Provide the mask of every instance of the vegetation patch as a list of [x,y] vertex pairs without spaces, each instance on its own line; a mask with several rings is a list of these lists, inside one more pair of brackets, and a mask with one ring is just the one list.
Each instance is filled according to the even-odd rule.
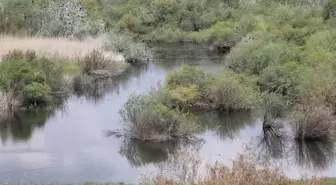
[[197,67],[185,66],[181,69],[183,70],[173,72],[169,74],[166,80],[166,85],[163,89],[167,95],[166,101],[167,105],[183,107],[195,107],[209,109],[215,109],[228,111],[241,110],[250,110],[256,107],[258,100],[258,90],[254,79],[241,74],[235,74],[232,72],[225,70],[217,75],[205,72],[201,69]]
[[128,100],[120,112],[127,134],[132,138],[141,140],[145,141],[158,142],[162,142],[166,141],[179,139],[184,138],[190,136],[193,132],[196,127],[195,123],[192,122],[187,119],[187,113],[180,111],[172,109],[168,107],[161,102],[157,100],[154,95],[132,95]]

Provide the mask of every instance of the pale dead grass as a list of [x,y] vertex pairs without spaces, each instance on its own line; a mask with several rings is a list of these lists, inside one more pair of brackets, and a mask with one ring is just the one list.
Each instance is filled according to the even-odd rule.
[[[293,181],[286,177],[280,169],[273,167],[267,163],[257,163],[250,154],[240,154],[232,161],[232,165],[228,165],[224,164],[219,161],[214,164],[210,164],[204,165],[204,163],[197,152],[188,152],[181,150],[183,151],[177,153],[171,164],[164,167],[165,171],[155,174],[155,173],[148,176],[144,176],[142,180],[142,185],[328,185],[327,179],[323,178],[319,179],[309,179],[305,177],[297,181]],[[205,171],[199,170],[205,166],[206,170]]]
[[94,50],[98,50],[102,52],[104,56],[114,61],[123,61],[124,59],[122,55],[111,52],[107,52],[103,50],[104,38],[103,36],[96,38],[89,38],[83,41],[77,41],[71,40],[64,38],[53,38],[31,37],[18,37],[14,36],[0,35],[0,62],[2,56],[13,50],[20,50],[24,51],[29,50],[34,50],[38,56],[54,56],[67,59],[75,59],[79,57],[83,57],[90,53]]

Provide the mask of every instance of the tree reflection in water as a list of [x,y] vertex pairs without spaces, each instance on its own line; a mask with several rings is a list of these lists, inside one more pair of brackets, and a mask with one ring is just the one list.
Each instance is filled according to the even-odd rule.
[[301,140],[296,140],[290,137],[284,130],[271,128],[264,128],[262,135],[256,138],[253,149],[252,154],[257,157],[257,160],[265,161],[272,160],[275,162],[281,160],[291,165],[295,164],[301,168],[305,169],[321,171],[325,170],[332,165],[335,158],[334,143],[331,139],[314,141],[308,140],[309,141]]
[[0,117],[0,136],[3,143],[10,139],[14,141],[26,141],[30,139],[34,130],[37,128],[43,127],[48,119],[53,116],[56,110],[60,110],[64,111],[65,108],[63,104],[63,99],[55,101],[53,106],[51,107],[42,108],[34,110],[18,111],[13,111],[9,112],[4,116]]
[[295,140],[292,145],[291,149],[294,160],[295,163],[302,168],[309,169],[317,170],[320,171],[325,170],[332,165],[333,162],[335,158],[334,144],[332,140],[328,140],[312,141],[303,141]]
[[199,133],[204,132],[207,130],[215,130],[217,135],[218,135],[223,139],[233,139],[239,135],[241,129],[242,129],[255,123],[256,123],[254,118],[251,114],[250,112],[235,112],[227,113],[216,111],[212,111],[210,112],[197,112],[195,113],[199,119],[201,125],[198,131]]
[[284,131],[280,128],[268,127],[270,128],[263,128],[263,131],[261,135],[256,138],[256,156],[259,160],[263,158],[266,158],[271,157],[271,158],[276,160],[284,158],[284,156],[286,153],[286,147],[287,149],[289,138],[288,140],[288,135],[286,135]]
[[151,163],[158,164],[166,161],[176,153],[179,149],[186,147],[192,147],[199,148],[203,143],[203,141],[197,139],[193,139],[187,140],[187,139],[171,141],[170,142],[158,143],[147,142],[135,139],[129,139],[125,138],[121,147],[119,153],[127,158],[130,164],[134,167],[140,167]]

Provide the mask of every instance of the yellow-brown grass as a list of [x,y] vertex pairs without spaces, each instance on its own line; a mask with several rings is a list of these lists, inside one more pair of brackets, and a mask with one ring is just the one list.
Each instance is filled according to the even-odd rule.
[[[252,156],[245,154],[239,154],[235,160],[234,158],[232,165],[226,165],[220,162],[214,163],[216,164],[202,165],[202,160],[197,153],[186,153],[177,154],[177,159],[173,159],[173,165],[168,165],[168,168],[164,167],[163,173],[154,174],[144,177],[143,184],[148,185],[329,185],[327,179],[323,178],[319,179],[310,179],[304,178],[301,180],[295,181],[291,180],[285,176],[282,171],[266,163],[261,164],[255,161]],[[208,166],[205,172],[201,170],[202,166]]]
[[13,50],[23,50],[21,51],[30,50],[35,50],[38,56],[56,56],[61,58],[70,59],[75,59],[79,57],[83,57],[88,54],[94,50],[98,50],[102,52],[104,56],[109,58],[114,61],[124,61],[122,55],[110,52],[103,51],[104,37],[93,38],[89,38],[83,41],[77,41],[71,40],[64,38],[53,38],[31,37],[19,37],[3,35],[0,35],[0,61],[2,56]]

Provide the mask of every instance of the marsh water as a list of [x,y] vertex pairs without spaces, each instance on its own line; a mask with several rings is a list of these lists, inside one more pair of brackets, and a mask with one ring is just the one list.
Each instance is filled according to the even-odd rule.
[[[106,136],[105,131],[121,129],[119,111],[132,93],[145,93],[163,81],[169,72],[180,68],[185,64],[199,66],[209,72],[217,72],[221,70],[222,56],[207,52],[207,49],[200,46],[190,45],[161,45],[153,47],[154,53],[151,63],[145,67],[130,69],[126,74],[111,82],[93,84],[92,89],[80,90],[68,97],[64,103],[52,109],[40,110],[14,114],[0,124],[0,181],[9,183],[32,182],[36,183],[67,182],[86,182],[91,181],[136,183],[145,174],[158,170],[160,165],[167,161],[171,153],[185,145],[183,143],[178,147],[167,144],[153,144],[136,141],[126,141],[120,138]],[[291,178],[300,178],[302,174],[332,177],[336,177],[336,166],[334,162],[334,142],[297,142],[286,136],[271,130],[263,130],[261,120],[249,113],[237,112],[231,114],[214,112],[197,112],[196,115],[201,125],[195,136],[205,141],[198,145],[200,156],[207,162],[213,162],[217,160],[230,164],[237,154],[244,151],[243,145],[246,144],[254,153],[255,158],[261,160],[268,158],[282,168],[287,176]]]

